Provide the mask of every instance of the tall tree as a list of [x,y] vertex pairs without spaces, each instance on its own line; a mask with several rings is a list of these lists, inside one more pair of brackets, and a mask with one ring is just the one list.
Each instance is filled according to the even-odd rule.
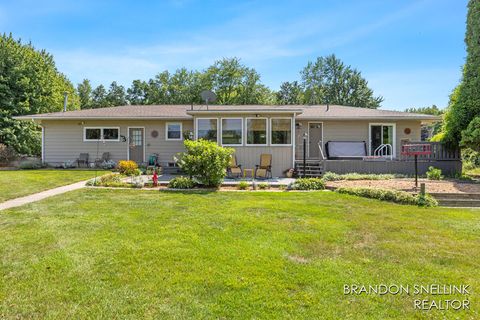
[[90,82],[88,79],[84,79],[82,82],[77,85],[77,93],[79,98],[80,106],[81,109],[90,109],[93,107],[92,100],[92,87]]
[[[451,96],[449,106],[444,120],[443,137],[443,141],[452,146],[458,146],[462,139],[462,131],[469,128],[469,124],[476,118],[480,117],[480,21],[480,1],[476,0],[470,0],[468,4],[467,24],[465,40],[467,53],[466,62],[463,69],[462,81]],[[471,132],[466,136],[470,137],[473,132]],[[479,124],[479,119],[474,122]],[[471,126],[470,129],[475,130]]]
[[292,82],[283,82],[280,86],[279,90],[276,94],[277,103],[279,104],[286,105],[303,104],[303,90],[301,86],[296,80]]
[[129,103],[129,104],[136,105],[143,105],[151,103],[148,99],[148,84],[144,81],[138,80],[134,80],[132,83],[131,88],[130,86],[127,90],[127,99]]
[[416,107],[408,108],[405,111],[405,112],[414,113],[426,114],[431,115],[442,115],[444,112],[444,110],[440,109],[435,105],[433,105],[429,107],[425,107],[415,108]]
[[121,85],[120,85],[115,81],[113,81],[110,86],[107,94],[106,95],[106,102],[108,106],[118,106],[125,105],[127,104],[125,88]]
[[206,85],[216,93],[218,98],[216,103],[229,105],[236,104],[259,104],[263,101],[267,101],[271,98],[264,95],[269,93],[267,89],[260,82],[260,76],[256,71],[243,65],[238,58],[233,58],[229,59],[225,58],[217,61],[206,70]]
[[[432,137],[436,136],[441,130],[442,126],[442,121],[438,121],[430,124],[424,124],[421,128],[421,132],[422,140],[431,139],[435,140],[437,139]],[[440,109],[435,105],[428,107],[424,107],[416,108],[414,107],[406,109],[404,112],[425,114],[439,116],[444,114],[444,110]]]
[[67,108],[70,110],[77,109],[79,105],[79,101],[72,83],[61,73],[57,69],[52,55],[43,50],[36,50],[31,43],[25,44],[9,35],[4,34],[0,36],[0,142],[15,148],[17,152],[25,154],[39,154],[41,148],[39,127],[31,122],[18,121],[13,119],[14,116],[60,111],[63,109],[64,92],[69,93],[69,100]]
[[101,108],[110,106],[107,100],[107,92],[104,86],[102,85],[98,85],[92,92],[92,108]]
[[302,79],[302,85],[305,90],[305,103],[310,104],[324,104],[326,103],[367,108],[379,108],[383,99],[381,96],[375,97],[372,89],[368,87],[368,82],[364,79],[359,71],[347,65],[333,55],[325,57],[320,57],[314,62],[309,62],[301,73]]

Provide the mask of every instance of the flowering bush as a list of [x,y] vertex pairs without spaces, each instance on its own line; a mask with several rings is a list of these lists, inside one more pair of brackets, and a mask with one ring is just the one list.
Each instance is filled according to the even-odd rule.
[[125,160],[121,160],[118,164],[118,171],[122,174],[130,176],[133,175],[137,175],[138,171],[138,166],[136,162],[129,160],[130,161]]

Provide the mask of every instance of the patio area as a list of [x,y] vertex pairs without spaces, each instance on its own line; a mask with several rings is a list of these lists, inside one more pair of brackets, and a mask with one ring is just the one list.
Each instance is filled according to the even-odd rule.
[[[245,181],[251,185],[254,181],[257,183],[266,183],[273,187],[284,185],[282,186],[287,186],[296,180],[293,178],[286,178],[274,177],[267,179],[252,179],[250,176],[245,178],[241,178],[235,179],[229,178],[225,178],[221,186],[234,186],[238,185],[241,181]],[[168,185],[169,181],[176,177],[183,176],[178,174],[162,174],[158,176],[158,185]],[[140,179],[144,183],[151,182],[152,176],[150,175],[143,175],[135,178],[136,179]],[[126,181],[130,181],[131,179],[130,177],[123,179]]]

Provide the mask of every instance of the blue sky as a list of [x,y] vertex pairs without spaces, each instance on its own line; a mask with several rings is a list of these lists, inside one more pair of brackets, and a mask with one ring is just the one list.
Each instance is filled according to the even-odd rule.
[[384,96],[383,108],[402,110],[411,106],[447,105],[449,94],[459,81],[465,57],[464,35],[467,0],[337,1],[205,1],[183,0],[159,1],[4,1],[0,0],[0,32],[8,32],[52,53],[59,69],[76,84],[84,78],[90,79],[94,85],[107,84],[114,80],[128,87],[133,79],[147,79],[166,69],[173,71],[182,66],[192,69],[203,69],[222,57],[238,57],[247,65],[256,69],[261,74],[263,83],[276,90],[282,81],[298,80],[300,71],[307,63],[319,56],[334,53],[346,63],[360,70],[376,94]]

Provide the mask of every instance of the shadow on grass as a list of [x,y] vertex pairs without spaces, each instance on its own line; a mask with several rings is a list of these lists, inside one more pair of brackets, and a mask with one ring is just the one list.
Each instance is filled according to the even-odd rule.
[[182,194],[190,194],[194,193],[195,194],[208,194],[215,193],[219,191],[220,190],[212,188],[208,188],[202,189],[196,188],[194,189],[160,189],[159,191],[163,193]]

